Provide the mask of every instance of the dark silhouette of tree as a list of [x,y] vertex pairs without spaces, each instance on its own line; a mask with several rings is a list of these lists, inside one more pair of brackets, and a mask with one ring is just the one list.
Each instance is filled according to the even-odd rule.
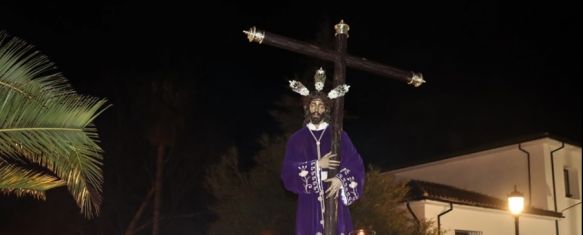
[[283,138],[271,138],[264,136],[260,141],[263,149],[258,152],[255,158],[257,165],[247,172],[240,171],[238,164],[238,155],[235,149],[223,156],[221,161],[209,169],[206,179],[206,186],[217,201],[208,207],[219,218],[209,226],[209,234],[287,234],[294,229],[295,213],[295,202],[292,195],[285,191],[281,185],[279,178],[279,169],[281,165],[285,143]]
[[403,204],[408,191],[405,182],[397,180],[391,175],[385,174],[371,166],[368,170],[366,175],[365,182],[364,196],[350,207],[354,228],[373,229],[377,234],[396,235],[434,235],[438,233],[432,222],[428,221],[419,221],[419,224],[413,219]]

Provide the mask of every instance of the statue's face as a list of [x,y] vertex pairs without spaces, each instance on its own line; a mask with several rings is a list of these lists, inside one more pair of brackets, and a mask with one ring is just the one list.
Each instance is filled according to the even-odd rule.
[[324,113],[326,112],[326,106],[324,102],[320,99],[313,99],[309,104],[310,121],[314,124],[318,124],[322,121]]

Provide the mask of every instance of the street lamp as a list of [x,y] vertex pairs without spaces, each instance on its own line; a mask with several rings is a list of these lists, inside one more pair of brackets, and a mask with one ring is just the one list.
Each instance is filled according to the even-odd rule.
[[375,235],[376,233],[376,232],[372,230],[362,229],[356,229],[358,230],[354,230],[349,233],[349,235]]
[[518,191],[517,190],[516,184],[514,187],[514,191],[509,194],[508,199],[508,208],[511,213],[515,216],[515,235],[519,235],[519,220],[518,218],[524,209],[524,195]]

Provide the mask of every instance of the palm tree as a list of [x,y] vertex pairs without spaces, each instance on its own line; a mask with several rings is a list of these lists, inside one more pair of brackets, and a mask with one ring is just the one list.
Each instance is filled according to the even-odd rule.
[[101,168],[102,164],[102,150],[98,144],[97,130],[91,122],[106,109],[106,100],[82,95],[73,90],[66,79],[57,71],[53,63],[45,56],[22,40],[0,31],[0,192],[19,196],[26,195],[44,200],[46,190],[66,185],[84,216],[91,218],[99,214],[101,200],[103,177]]

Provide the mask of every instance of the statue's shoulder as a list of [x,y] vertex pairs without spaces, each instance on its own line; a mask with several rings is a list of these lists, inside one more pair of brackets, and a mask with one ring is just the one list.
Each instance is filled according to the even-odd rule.
[[305,135],[308,134],[308,130],[307,127],[304,126],[296,131],[290,136],[288,141],[294,141],[303,138],[305,138]]
[[343,130],[342,133],[342,137],[341,137],[342,139],[347,141],[350,142],[351,142],[351,140],[347,132]]
[[348,133],[344,130],[342,132],[343,137],[346,136],[348,137]]

